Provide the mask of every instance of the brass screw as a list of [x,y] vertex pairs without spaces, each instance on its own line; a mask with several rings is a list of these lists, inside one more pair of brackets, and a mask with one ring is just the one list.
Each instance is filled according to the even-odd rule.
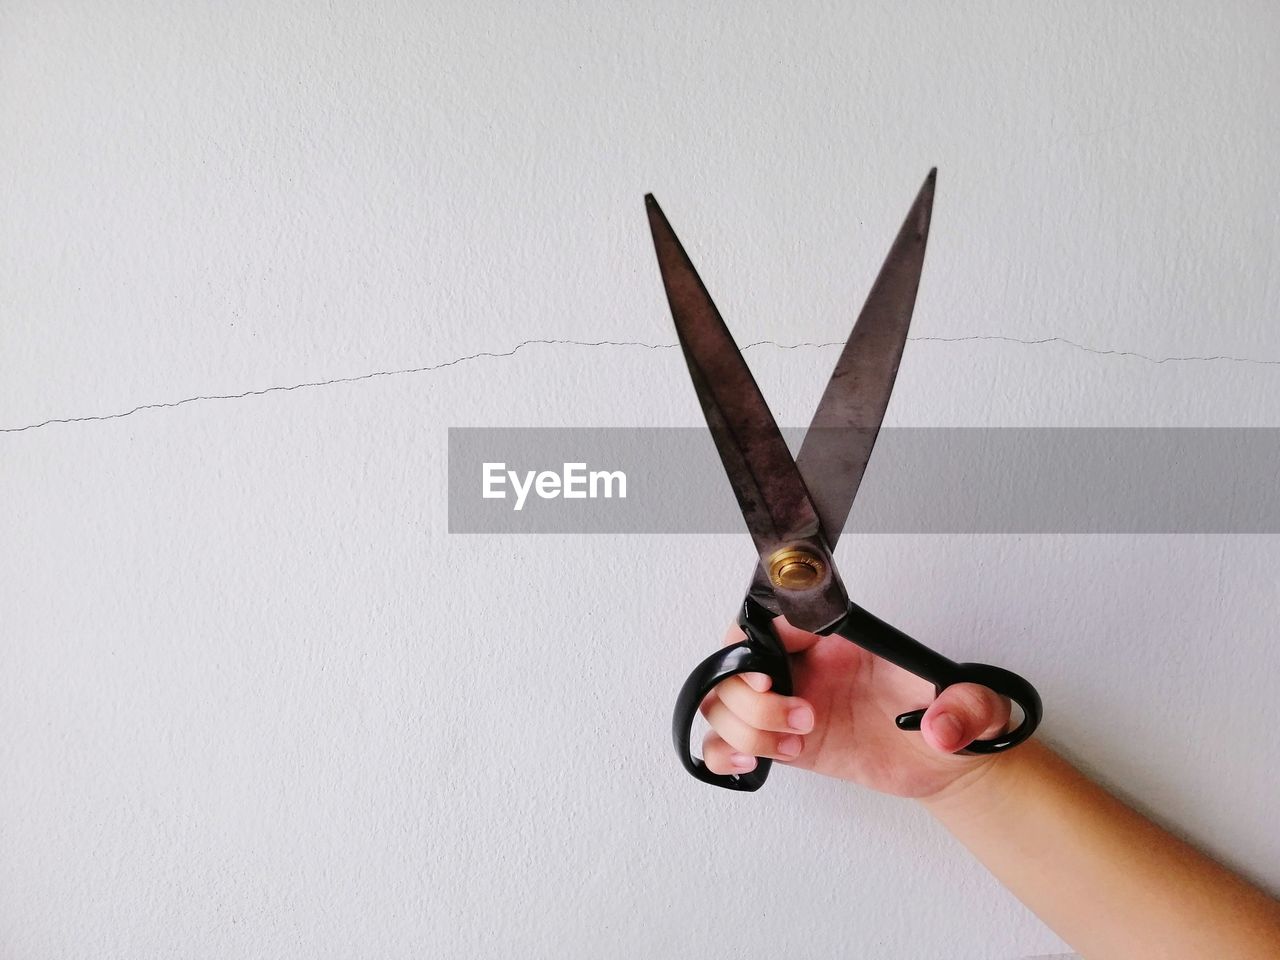
[[820,581],[824,573],[824,565],[821,559],[804,549],[787,548],[778,551],[769,559],[769,572],[770,578],[775,587],[790,590],[803,590],[811,587]]

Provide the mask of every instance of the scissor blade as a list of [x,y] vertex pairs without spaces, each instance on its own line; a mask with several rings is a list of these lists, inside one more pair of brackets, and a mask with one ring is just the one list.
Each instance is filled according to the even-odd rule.
[[752,375],[724,321],[657,202],[649,194],[646,203],[658,261],[678,336],[704,414],[753,538],[771,543],[790,537],[808,537],[818,532],[818,519],[791,454]]
[[819,520],[798,468],[749,369],[710,296],[656,200],[648,194],[646,204],[657,257],[678,337],[706,420],[762,563],[784,546],[803,545],[825,561],[827,574],[815,589],[779,598],[789,620],[807,630],[828,626],[845,612],[844,594],[822,538]]
[[834,370],[798,454],[797,462],[829,545],[833,549],[842,532],[869,461],[891,395],[908,332],[921,275],[930,224],[937,168],[929,172],[888,254]]

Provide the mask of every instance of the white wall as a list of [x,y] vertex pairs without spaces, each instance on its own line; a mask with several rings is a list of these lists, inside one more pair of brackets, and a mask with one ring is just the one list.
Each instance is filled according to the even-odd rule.
[[[746,537],[451,537],[445,532],[445,432],[448,425],[698,425],[700,413],[674,351],[527,341],[673,341],[640,201],[656,191],[741,340],[828,341],[842,336],[921,177],[935,163],[941,175],[925,281],[890,420],[900,424],[1279,425],[1277,7],[1271,3],[677,3],[273,3],[7,3],[0,12],[0,245],[0,851],[0,953],[7,957],[866,957],[967,960],[1059,953],[1064,947],[912,805],[783,769],[754,797],[715,792],[683,776],[666,732],[674,688],[720,633],[751,564]],[[846,577],[867,606],[956,655],[1011,665],[1037,681],[1048,705],[1044,735],[1126,796],[1275,891],[1280,885],[1276,798],[1278,541],[1274,536],[869,536],[840,544]],[[748,355],[782,421],[805,423],[834,352],[761,346]]]

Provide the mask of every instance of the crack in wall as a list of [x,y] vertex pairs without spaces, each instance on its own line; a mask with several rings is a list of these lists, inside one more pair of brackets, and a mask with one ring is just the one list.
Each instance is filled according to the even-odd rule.
[[[529,346],[632,347],[653,350],[675,349],[679,344],[613,340],[585,341],[570,339],[527,339],[504,351],[482,351],[430,365],[373,372],[345,377],[272,386],[230,394],[197,395],[172,401],[143,404],[117,413],[50,419],[17,427],[0,427],[0,433],[19,433],[54,425],[105,421],[121,419],[143,411],[171,409],[202,401],[235,400],[303,389],[353,383],[380,378],[433,372],[476,360],[508,358]],[[913,342],[955,343],[979,341],[1003,342],[1028,346],[1058,344],[1099,356],[1135,359],[1154,364],[1189,362],[1226,362],[1280,367],[1280,361],[1224,355],[1154,357],[1137,351],[1095,348],[1061,337],[1054,336],[1037,339],[1025,339],[1001,335],[967,335],[954,337],[932,336],[908,337]],[[745,344],[741,349],[745,351],[765,346],[788,350],[807,348],[817,349],[842,346],[844,341],[783,343],[770,340],[761,340]]]

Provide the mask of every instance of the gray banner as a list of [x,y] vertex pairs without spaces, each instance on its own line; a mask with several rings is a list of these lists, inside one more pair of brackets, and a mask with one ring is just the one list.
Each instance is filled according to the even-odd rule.
[[[1280,533],[1280,428],[896,428],[882,431],[845,530],[874,533]],[[450,533],[736,533],[745,530],[737,504],[708,432],[702,428],[451,428],[448,435]],[[803,430],[784,431],[794,452]]]

